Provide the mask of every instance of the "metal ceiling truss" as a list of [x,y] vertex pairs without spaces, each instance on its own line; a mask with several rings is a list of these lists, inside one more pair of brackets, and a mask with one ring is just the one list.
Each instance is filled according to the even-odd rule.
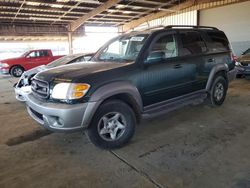
[[[21,24],[29,24],[34,25],[38,24],[57,25],[62,25],[66,26],[71,25],[71,28],[76,23],[77,27],[72,29],[74,30],[82,24],[88,25],[105,26],[120,26],[131,21],[156,12],[160,10],[171,11],[171,6],[172,2],[177,3],[184,1],[182,0],[171,0],[169,1],[163,0],[98,0],[45,0],[47,1],[40,0],[0,0],[0,23]],[[82,17],[85,18],[83,23],[80,22]],[[101,5],[104,9],[100,9]],[[98,12],[95,11],[99,8]]]
[[[143,0],[45,0],[0,0],[0,35],[3,35],[1,28],[6,26],[19,27],[23,26],[28,27],[35,27],[40,26],[57,28],[59,33],[61,27],[68,31],[72,32],[81,33],[82,31],[82,26],[86,25],[97,26],[108,26],[119,27],[124,32],[136,27],[142,23],[161,17],[169,15],[198,4],[212,2],[220,2],[224,0]],[[15,35],[15,30],[10,30],[10,35]],[[230,0],[235,1],[237,0]]]

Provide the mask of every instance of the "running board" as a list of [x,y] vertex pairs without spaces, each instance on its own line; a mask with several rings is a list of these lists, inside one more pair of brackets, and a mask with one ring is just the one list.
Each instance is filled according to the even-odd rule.
[[204,91],[203,92],[199,92],[194,94],[190,94],[172,99],[162,102],[148,106],[145,107],[142,116],[144,118],[149,118],[167,113],[172,111],[183,107],[189,105],[196,105],[201,103],[205,101],[203,100],[206,99],[207,95]]

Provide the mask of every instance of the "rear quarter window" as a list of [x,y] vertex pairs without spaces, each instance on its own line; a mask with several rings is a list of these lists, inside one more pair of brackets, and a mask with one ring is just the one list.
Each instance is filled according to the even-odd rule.
[[206,32],[212,43],[212,51],[226,51],[230,50],[229,43],[227,39],[225,34],[221,32],[217,32],[209,31],[207,32]]

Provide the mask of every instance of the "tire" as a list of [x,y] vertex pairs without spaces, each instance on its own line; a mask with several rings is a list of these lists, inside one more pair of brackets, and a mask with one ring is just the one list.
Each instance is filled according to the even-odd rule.
[[15,66],[11,68],[10,73],[11,75],[15,77],[19,77],[23,74],[24,70],[22,67],[18,66]]
[[216,76],[214,80],[210,91],[212,92],[208,95],[208,100],[207,100],[209,105],[213,107],[216,107],[222,105],[226,97],[226,95],[228,87],[228,83],[226,79],[222,76],[218,75],[219,76]]
[[134,112],[129,105],[120,100],[111,100],[101,104],[101,105],[95,114],[89,127],[86,132],[91,142],[98,147],[104,149],[112,149],[119,148],[123,146],[128,143],[133,136],[135,131],[136,121]]

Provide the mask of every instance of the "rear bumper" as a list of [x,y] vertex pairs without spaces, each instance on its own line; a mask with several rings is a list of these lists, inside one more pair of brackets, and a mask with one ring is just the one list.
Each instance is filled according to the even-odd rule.
[[250,75],[250,66],[236,66],[235,69],[237,70],[237,74],[240,75]]
[[228,79],[229,82],[233,81],[236,77],[237,73],[237,69],[233,69],[229,71],[228,71],[227,75]]
[[34,97],[32,94],[30,94],[26,96],[27,111],[31,117],[45,128],[56,132],[70,132],[80,130],[88,126],[89,118],[90,118],[89,113],[90,112],[93,105],[92,103],[70,104],[55,103],[47,102],[42,102]]

